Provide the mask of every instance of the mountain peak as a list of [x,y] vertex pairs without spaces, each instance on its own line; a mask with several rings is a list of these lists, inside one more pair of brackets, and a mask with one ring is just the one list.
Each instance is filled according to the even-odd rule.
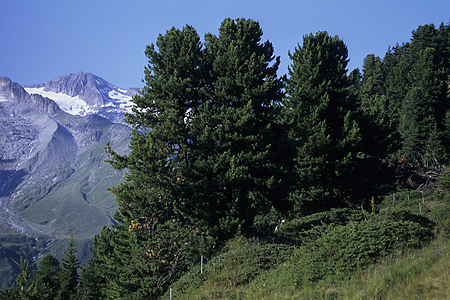
[[43,88],[43,92],[48,92],[61,93],[71,97],[79,97],[91,106],[100,106],[104,104],[104,99],[96,86],[104,86],[105,81],[96,76],[91,73],[85,73],[81,72],[79,73],[58,77],[45,83],[26,86],[26,88]]
[[19,84],[11,81],[8,77],[0,77],[0,102],[6,102],[12,100],[18,104],[25,104],[25,107],[31,108],[40,112],[45,112],[49,114],[53,114],[60,110],[60,109],[56,103],[50,99],[37,94],[29,95],[25,89]]
[[25,86],[25,90],[31,94],[35,93],[54,100],[61,108],[65,112],[76,115],[98,114],[116,123],[123,123],[123,114],[131,111],[132,106],[131,97],[137,93],[137,89],[130,89],[126,90],[117,87],[100,77],[90,73],[79,72],[79,73],[59,77],[42,84],[38,84]]
[[22,86],[15,82],[12,82],[11,78],[5,77],[0,77],[0,101],[3,101],[7,99],[16,100],[29,99],[29,96]]

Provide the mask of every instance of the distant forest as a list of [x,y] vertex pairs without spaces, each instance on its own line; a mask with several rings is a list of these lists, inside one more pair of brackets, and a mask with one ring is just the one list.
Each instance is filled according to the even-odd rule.
[[[72,240],[64,258],[60,263],[49,254],[41,260],[33,276],[27,261],[21,261],[22,271],[15,283],[0,299],[92,299],[155,299],[202,257],[211,257],[228,240],[236,236],[265,237],[283,220],[291,220],[334,208],[368,204],[397,189],[436,188],[450,180],[445,174],[450,156],[450,25],[423,25],[414,30],[410,41],[389,49],[383,58],[368,54],[361,70],[347,71],[348,51],[344,41],[323,31],[306,35],[289,55],[291,62],[287,76],[277,77],[280,58],[274,56],[274,47],[270,41],[261,42],[262,31],[259,23],[250,19],[224,19],[217,35],[206,34],[203,43],[193,27],[171,28],[146,49],[148,64],[145,71],[145,87],[143,93],[133,97],[133,111],[124,118],[133,129],[129,155],[119,155],[108,145],[109,162],[114,169],[128,172],[122,183],[110,189],[119,205],[115,218],[120,224],[105,228],[94,239],[91,260],[80,270]],[[444,179],[437,181],[431,174],[438,174]]]

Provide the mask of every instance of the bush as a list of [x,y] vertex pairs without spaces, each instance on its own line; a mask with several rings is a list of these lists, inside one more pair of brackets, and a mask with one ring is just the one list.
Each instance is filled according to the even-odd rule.
[[301,244],[308,241],[317,239],[322,234],[319,232],[330,230],[330,226],[332,227],[338,225],[344,225],[351,221],[360,221],[364,219],[364,214],[360,208],[352,207],[345,208],[334,208],[328,211],[317,213],[287,222],[281,229],[282,235],[296,245]]
[[321,236],[314,240],[304,244],[299,249],[299,262],[303,271],[302,278],[312,281],[316,281],[328,277],[339,279],[347,278],[358,268],[366,266],[375,262],[379,259],[394,252],[394,251],[410,247],[417,247],[422,241],[431,237],[431,230],[412,221],[400,221],[387,219],[383,219],[383,216],[377,216],[360,222],[351,221],[345,225],[340,225],[321,227],[320,232]]
[[446,191],[450,189],[450,174],[448,173],[446,173],[441,179],[439,183],[438,182],[438,187],[441,191],[442,190]]

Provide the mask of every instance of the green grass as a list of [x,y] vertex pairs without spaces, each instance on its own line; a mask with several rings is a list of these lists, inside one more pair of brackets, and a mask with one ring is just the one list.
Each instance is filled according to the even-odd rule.
[[[392,195],[381,200],[372,213],[370,203],[364,208],[338,209],[288,221],[283,229],[281,238],[273,240],[246,239],[241,237],[231,240],[213,257],[205,263],[203,275],[200,271],[200,266],[196,265],[171,286],[174,299],[359,299],[448,299],[450,292],[450,193],[438,193],[426,192],[423,204],[421,193],[408,191],[397,192],[395,202]],[[169,300],[169,291],[160,298]],[[419,212],[419,200],[421,204],[422,213]]]

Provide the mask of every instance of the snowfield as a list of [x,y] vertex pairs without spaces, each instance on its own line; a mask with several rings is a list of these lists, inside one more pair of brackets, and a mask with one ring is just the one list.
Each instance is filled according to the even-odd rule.
[[92,107],[88,105],[85,101],[78,97],[80,96],[72,97],[63,93],[57,93],[49,91],[44,91],[44,87],[40,88],[33,88],[25,87],[24,89],[30,94],[38,94],[44,97],[50,98],[56,102],[60,108],[63,111],[73,115],[79,115],[83,116],[83,115],[95,113]]
[[126,95],[127,91],[119,88],[113,90],[109,88],[104,88],[99,90],[103,97],[106,101],[110,102],[103,106],[107,107],[110,106],[115,106],[129,113],[131,113],[131,109],[133,104],[131,101],[132,96]]
[[82,116],[90,114],[98,114],[111,120],[102,108],[108,108],[108,112],[111,114],[113,108],[117,115],[118,114],[122,115],[126,112],[131,113],[133,104],[131,100],[132,98],[127,92],[126,90],[120,89],[113,89],[106,87],[99,89],[99,90],[102,95],[105,104],[98,106],[93,106],[89,105],[82,99],[79,96],[73,97],[63,93],[58,93],[50,91],[45,91],[44,87],[38,88],[25,87],[25,90],[30,94],[37,94],[54,100],[63,111],[72,115],[78,115]]

